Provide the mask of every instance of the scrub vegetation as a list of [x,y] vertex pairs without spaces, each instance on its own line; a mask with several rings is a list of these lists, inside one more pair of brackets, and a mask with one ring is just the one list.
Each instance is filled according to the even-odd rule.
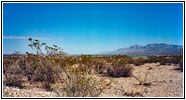
[[[46,43],[42,43],[38,40],[34,40],[31,38],[29,38],[30,43],[28,46],[36,52],[33,53],[26,52],[26,55],[22,55],[16,52],[12,55],[6,56],[3,57],[3,85],[8,86],[21,88],[25,88],[24,83],[29,81],[32,82],[38,82],[42,84],[42,87],[48,91],[52,91],[56,93],[59,97],[96,97],[100,96],[102,92],[110,88],[114,83],[112,79],[122,77],[134,77],[137,81],[139,85],[147,85],[151,84],[145,81],[149,81],[147,80],[148,72],[144,73],[145,77],[143,78],[139,76],[133,75],[134,66],[140,66],[146,63],[160,63],[160,65],[166,65],[175,64],[179,66],[178,70],[183,71],[183,56],[153,56],[155,57],[150,56],[145,58],[142,57],[134,58],[127,56],[122,55],[104,56],[93,56],[89,55],[73,56],[69,56],[58,46],[54,45],[50,47]],[[45,51],[41,51],[43,47]],[[126,94],[128,93],[123,93]]]

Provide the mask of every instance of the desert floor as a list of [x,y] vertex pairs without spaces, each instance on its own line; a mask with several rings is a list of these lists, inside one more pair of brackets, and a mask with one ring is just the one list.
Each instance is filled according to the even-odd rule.
[[[139,85],[139,81],[138,81],[133,77],[125,77],[113,78],[102,75],[101,75],[97,77],[111,78],[113,81],[110,88],[105,89],[100,96],[101,97],[182,97],[183,95],[183,74],[184,73],[179,70],[177,70],[178,66],[173,64],[171,65],[159,65],[159,63],[146,63],[146,64],[139,66],[134,66],[134,69],[133,74],[140,79],[141,79],[142,81],[147,73],[147,77],[143,85]],[[46,89],[41,88],[39,83],[34,82],[24,83],[26,87],[22,89],[11,87],[3,86],[3,94],[4,96],[8,94],[12,97],[56,97],[56,93],[49,91],[44,90]]]

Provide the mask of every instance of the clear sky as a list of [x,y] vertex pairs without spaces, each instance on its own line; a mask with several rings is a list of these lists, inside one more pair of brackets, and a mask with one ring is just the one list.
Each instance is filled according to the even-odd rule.
[[72,54],[91,54],[114,50],[119,48],[128,47],[135,44],[140,45],[145,45],[151,43],[162,43],[183,45],[183,3],[4,3],[3,6],[3,54],[12,53],[16,50],[22,52],[20,53],[25,53],[26,51],[33,52],[28,46],[29,42],[27,39],[29,37],[37,38],[42,42],[46,42],[50,47],[54,44],[59,46],[63,48],[65,52]]

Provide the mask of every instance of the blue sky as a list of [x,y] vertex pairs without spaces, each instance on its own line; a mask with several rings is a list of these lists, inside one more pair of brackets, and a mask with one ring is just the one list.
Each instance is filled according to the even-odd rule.
[[65,52],[72,54],[91,54],[114,50],[117,49],[130,46],[135,44],[140,45],[145,45],[151,43],[162,43],[183,45],[183,3],[3,3],[3,54],[12,53],[16,50],[22,52],[20,53],[25,53],[26,51],[33,52],[27,45],[29,44],[28,37],[32,37],[38,39],[42,42],[46,42],[50,46],[55,44],[63,48]]

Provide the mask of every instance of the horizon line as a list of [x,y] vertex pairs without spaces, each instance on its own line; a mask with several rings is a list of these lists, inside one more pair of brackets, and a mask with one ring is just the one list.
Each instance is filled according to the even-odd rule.
[[[115,51],[113,50],[109,50],[111,51],[104,51],[97,53],[68,53],[64,51],[63,52],[67,53],[69,55],[96,55],[101,54],[106,52],[110,52]],[[162,43],[149,43],[145,45],[143,45],[133,44],[133,45],[126,47],[121,47],[117,49],[114,49],[116,50],[124,48],[128,48],[132,46],[138,45],[139,46],[146,46],[152,44],[162,44],[171,45],[182,46],[183,49],[183,45],[174,44]],[[10,53],[3,53],[3,55],[6,54],[13,54],[14,52]],[[27,51],[24,52],[26,53],[20,53],[22,54],[26,54]],[[16,51],[18,50],[13,50]],[[64,50],[64,49],[63,48],[63,50]]]

